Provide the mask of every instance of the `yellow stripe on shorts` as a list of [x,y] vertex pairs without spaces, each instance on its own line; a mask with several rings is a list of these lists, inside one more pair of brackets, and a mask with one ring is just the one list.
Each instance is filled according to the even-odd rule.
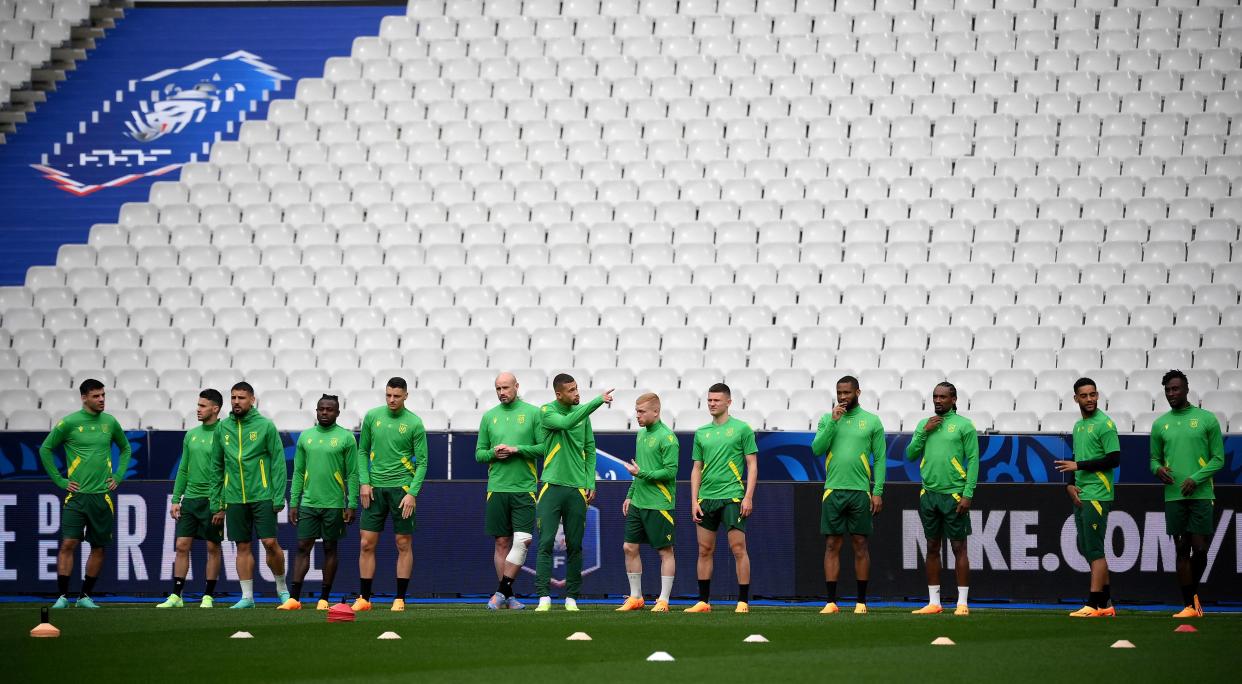
[[536,498],[536,504],[540,500],[549,487],[550,483],[544,483],[543,487],[541,488],[537,497]]
[[1101,504],[1097,501],[1093,500],[1090,502],[1094,508],[1099,515],[1103,515],[1103,510]]
[[821,501],[825,501],[831,494],[833,490],[831,489],[826,489],[824,492],[823,496],[821,497]]
[[105,494],[105,500],[109,506],[111,512],[115,515],[115,507],[113,502],[109,494]]
[[675,524],[674,520],[672,516],[668,511],[664,510],[659,510],[660,514],[671,524]]

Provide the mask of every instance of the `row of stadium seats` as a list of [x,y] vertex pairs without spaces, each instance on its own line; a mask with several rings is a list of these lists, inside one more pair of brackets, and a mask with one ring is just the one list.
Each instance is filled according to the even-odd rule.
[[[160,391],[141,391],[132,408],[122,409],[108,408],[126,429],[179,430],[195,425],[194,415],[166,408],[170,402],[175,406],[192,405],[198,391],[168,395]],[[1009,433],[1036,432],[1068,432],[1079,417],[1076,410],[1055,411],[1041,414],[1025,411],[972,409],[966,412],[978,429]],[[809,411],[796,408],[767,410],[735,409],[732,414],[759,429],[804,431],[813,430],[823,408],[813,407]],[[45,402],[46,409],[15,408],[11,413],[0,412],[0,425],[14,431],[39,431],[48,429],[51,422],[73,408],[76,393],[69,392]],[[477,430],[482,412],[495,401],[483,402],[475,409],[473,399],[466,397],[458,404],[446,396],[439,404],[449,408],[458,405],[469,408],[417,410],[429,430]],[[281,430],[302,431],[313,423],[313,407],[321,392],[310,392],[302,401],[304,408],[298,410],[296,397],[270,399],[266,402],[274,411],[259,405]],[[929,407],[921,410],[910,408],[904,412],[882,409],[877,412],[887,429],[910,431],[932,411]],[[1106,409],[1122,433],[1148,431],[1152,422],[1164,411],[1147,411],[1135,414]],[[592,417],[594,428],[600,431],[625,431],[638,426],[632,419],[632,410],[612,409]],[[675,430],[694,430],[708,419],[705,409],[687,409],[675,412],[665,407],[664,421]],[[344,399],[343,404],[361,406],[362,410],[344,409],[339,423],[356,430],[360,414],[375,403],[373,390],[368,398]],[[1222,427],[1235,432],[1242,426],[1242,412],[1236,412],[1227,419],[1219,412]],[[538,394],[538,398],[552,400],[549,390]],[[639,390],[632,390],[631,405]]]

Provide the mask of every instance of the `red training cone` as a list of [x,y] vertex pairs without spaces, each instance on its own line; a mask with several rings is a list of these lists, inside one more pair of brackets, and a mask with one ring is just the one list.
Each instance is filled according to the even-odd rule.
[[355,611],[348,605],[344,603],[339,603],[329,608],[327,618],[328,622],[353,622],[356,618]]
[[1176,627],[1174,631],[1180,633],[1193,633],[1198,631],[1195,627],[1189,624],[1183,624]]

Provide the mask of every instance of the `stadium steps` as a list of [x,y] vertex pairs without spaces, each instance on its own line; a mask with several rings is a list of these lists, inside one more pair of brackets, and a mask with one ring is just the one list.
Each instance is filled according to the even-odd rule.
[[89,20],[71,28],[69,37],[59,46],[52,48],[50,59],[38,67],[32,68],[29,82],[24,88],[12,91],[9,100],[0,109],[0,145],[5,143],[7,134],[15,133],[18,125],[26,123],[28,115],[34,112],[39,104],[46,102],[46,92],[57,90],[57,84],[67,78],[67,73],[75,70],[78,62],[87,58],[88,51],[94,49],[97,41],[105,37],[107,31],[115,27],[118,21],[124,17],[125,9],[134,6],[133,0],[106,0],[102,3],[91,7]]

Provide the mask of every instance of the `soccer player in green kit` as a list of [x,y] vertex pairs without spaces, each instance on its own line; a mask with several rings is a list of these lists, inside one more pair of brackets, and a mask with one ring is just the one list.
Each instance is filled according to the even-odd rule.
[[674,535],[674,511],[679,444],[676,436],[660,419],[660,399],[655,393],[644,393],[636,399],[636,418],[641,429],[636,437],[635,458],[624,466],[634,478],[621,508],[626,520],[623,550],[631,594],[617,612],[641,610],[645,605],[641,587],[642,567],[640,544],[646,542],[657,550],[660,560],[661,592],[652,612],[667,613],[675,576]]
[[[108,545],[113,539],[115,507],[110,494],[124,478],[131,456],[131,446],[122,428],[113,416],[104,412],[106,392],[103,383],[94,379],[86,379],[79,386],[83,409],[63,418],[50,432],[39,449],[41,462],[53,483],[67,491],[61,514],[61,540],[58,557],[58,598],[52,608],[68,608],[71,604],[67,598],[69,581],[78,548],[84,538],[90,545],[83,584],[75,606],[83,608],[99,608],[89,596],[102,569]],[[54,451],[64,445],[66,476],[61,475],[56,464]],[[120,457],[114,473],[111,460],[113,443],[119,448]]]
[[287,475],[283,444],[275,425],[254,407],[255,397],[253,387],[247,382],[239,382],[231,388],[231,414],[220,422],[216,433],[217,456],[223,463],[227,537],[237,545],[236,568],[243,597],[231,608],[242,609],[254,607],[253,579],[255,559],[252,549],[252,540],[256,533],[266,552],[266,562],[274,577],[280,604],[290,598],[285,582],[285,557],[277,539],[277,513],[284,507]]
[[1174,537],[1176,548],[1176,571],[1181,590],[1184,608],[1172,617],[1179,618],[1203,617],[1203,613],[1198,594],[1198,585],[1206,568],[1210,539],[1213,534],[1214,490],[1212,477],[1224,464],[1223,439],[1218,419],[1212,412],[1191,405],[1188,400],[1188,379],[1180,370],[1170,370],[1162,379],[1165,395],[1171,410],[1153,423],[1150,438],[1150,468],[1164,484],[1166,532]]
[[1067,485],[1067,491],[1075,507],[1074,512],[1079,550],[1090,564],[1090,594],[1086,606],[1069,614],[1074,617],[1112,617],[1117,614],[1111,603],[1109,574],[1105,552],[1107,533],[1107,520],[1114,498],[1113,486],[1116,468],[1120,462],[1120,445],[1115,425],[1105,413],[1098,409],[1099,394],[1095,381],[1084,377],[1074,383],[1074,399],[1080,408],[1081,419],[1074,426],[1072,451],[1075,460],[1056,460],[1053,464],[1060,473],[1074,473],[1074,481]]
[[366,461],[359,467],[360,497],[363,508],[360,526],[361,544],[359,559],[360,595],[353,605],[355,611],[371,610],[372,587],[375,569],[375,549],[388,517],[392,516],[398,557],[396,564],[397,594],[391,606],[391,611],[405,611],[405,597],[413,568],[412,536],[415,529],[416,500],[426,476],[428,457],[427,439],[422,419],[405,407],[409,388],[402,377],[392,377],[385,387],[385,405],[369,410],[362,422],[359,448]]
[[920,494],[920,516],[927,540],[926,570],[929,586],[929,604],[911,612],[915,614],[937,614],[943,611],[940,595],[941,552],[943,540],[947,535],[955,558],[955,572],[959,591],[955,615],[968,616],[969,566],[967,539],[971,532],[969,512],[977,482],[979,463],[978,435],[974,423],[956,412],[957,391],[953,383],[941,382],[933,389],[932,399],[935,415],[920,422],[906,451],[906,459],[913,460],[922,456],[920,468],[922,487]]
[[514,598],[513,583],[525,561],[534,532],[536,507],[535,490],[537,485],[536,462],[543,454],[542,444],[537,441],[536,431],[540,418],[539,408],[520,399],[517,379],[512,373],[502,372],[496,377],[494,385],[499,404],[482,415],[476,447],[476,461],[488,464],[488,484],[485,519],[485,531],[495,538],[494,562],[499,586],[486,605],[489,610],[508,609],[522,610],[525,606]]
[[[746,542],[746,521],[753,511],[753,499],[758,477],[756,441],[752,427],[730,416],[731,390],[725,383],[717,383],[708,388],[707,405],[712,421],[696,430],[693,443],[691,482],[692,518],[697,525],[698,556],[696,569],[699,588],[699,601],[684,612],[710,612],[710,583],[714,568],[714,556],[718,529],[723,523],[734,559],[739,588],[735,613],[749,613],[750,563]],[[747,473],[743,486],[743,466]]]
[[828,601],[820,614],[834,614],[839,612],[836,595],[840,566],[840,553],[845,533],[851,534],[857,582],[857,598],[854,614],[867,614],[866,595],[870,569],[868,537],[873,530],[872,517],[881,511],[886,471],[886,446],[884,430],[879,417],[859,407],[860,385],[854,376],[843,376],[836,384],[838,403],[831,413],[821,417],[811,448],[813,455],[825,457],[825,489],[822,499],[821,532],[826,538],[824,565]]
[[280,610],[301,610],[301,589],[310,566],[310,562],[316,539],[322,538],[324,551],[323,579],[317,610],[329,610],[329,596],[338,565],[337,552],[338,541],[344,534],[346,525],[352,522],[358,502],[358,488],[357,445],[353,433],[336,423],[340,413],[339,400],[337,396],[323,395],[316,405],[316,425],[300,434],[296,447],[291,491],[289,520],[298,529],[298,547],[293,576],[291,597],[280,606]]
[[221,542],[223,538],[224,506],[222,502],[223,471],[221,462],[216,456],[216,440],[219,415],[223,402],[223,396],[216,389],[206,389],[200,392],[195,414],[201,424],[184,435],[181,458],[172,494],[171,517],[176,520],[174,573],[174,585],[171,594],[156,608],[179,608],[184,606],[183,593],[189,567],[191,546],[195,538],[204,540],[207,548],[206,585],[200,608],[214,607],[214,591],[222,564]]
[[538,443],[542,444],[545,454],[542,473],[543,485],[537,498],[537,520],[540,536],[536,568],[536,591],[540,598],[535,611],[545,612],[551,609],[550,586],[555,540],[558,527],[563,525],[567,550],[567,566],[565,610],[578,611],[576,601],[582,582],[582,546],[588,504],[595,498],[596,460],[597,456],[594,435],[589,416],[603,404],[611,405],[613,390],[609,390],[584,405],[580,405],[579,389],[573,377],[561,372],[552,379],[556,400],[540,407],[540,418],[536,434]]

